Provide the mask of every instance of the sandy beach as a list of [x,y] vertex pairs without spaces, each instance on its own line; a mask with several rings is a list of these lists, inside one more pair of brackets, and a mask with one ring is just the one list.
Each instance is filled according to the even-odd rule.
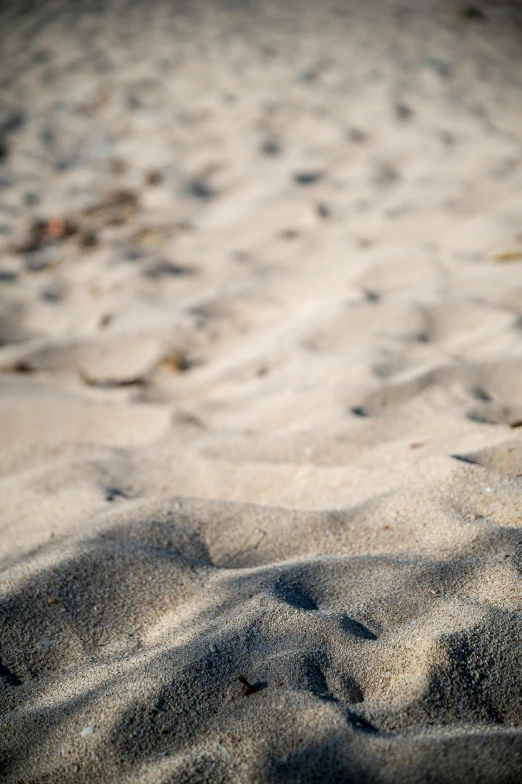
[[0,780],[9,784],[201,784],[329,783],[372,784],[514,784],[522,780],[522,86],[522,13],[515,3],[400,2],[396,0],[303,2],[43,2],[0,3]]

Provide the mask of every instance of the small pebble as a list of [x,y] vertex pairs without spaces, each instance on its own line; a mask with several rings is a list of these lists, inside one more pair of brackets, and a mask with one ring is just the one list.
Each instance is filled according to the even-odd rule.
[[81,735],[84,736],[90,735],[94,733],[94,726],[92,725],[88,725],[81,731]]
[[39,640],[38,643],[41,647],[46,649],[50,647],[51,643],[50,639],[48,638],[43,638]]
[[308,171],[294,174],[294,183],[301,185],[310,185],[314,184],[323,178],[323,173],[319,171]]
[[272,139],[266,139],[261,146],[261,151],[264,155],[269,156],[277,156],[281,151],[281,146],[276,140]]
[[413,111],[408,105],[398,102],[395,107],[395,112],[398,119],[405,121],[409,120],[413,116]]

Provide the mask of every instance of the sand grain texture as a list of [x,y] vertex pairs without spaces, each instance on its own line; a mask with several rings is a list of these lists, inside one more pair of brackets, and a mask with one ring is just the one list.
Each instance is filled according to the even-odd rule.
[[7,783],[207,782],[512,783],[522,780],[522,496],[522,44],[514,4],[483,4],[481,16],[450,2],[394,3],[139,3],[75,4],[51,2],[0,6],[0,498],[0,778]]

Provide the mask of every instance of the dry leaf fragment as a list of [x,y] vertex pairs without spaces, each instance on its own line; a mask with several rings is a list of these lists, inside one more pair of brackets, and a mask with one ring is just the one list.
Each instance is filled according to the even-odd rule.
[[173,372],[183,372],[191,368],[191,364],[185,353],[178,349],[174,349],[163,357],[160,364],[167,369]]
[[94,221],[99,225],[118,225],[128,220],[134,216],[138,210],[139,206],[139,201],[137,195],[132,191],[124,189],[110,191],[101,201],[90,206],[83,210],[80,216],[90,221]]
[[27,361],[22,360],[9,365],[3,366],[0,370],[0,372],[5,373],[16,373],[25,374],[35,372],[36,369]]
[[507,263],[511,262],[522,261],[522,249],[512,249],[498,252],[491,254],[491,258],[495,261],[501,263]]

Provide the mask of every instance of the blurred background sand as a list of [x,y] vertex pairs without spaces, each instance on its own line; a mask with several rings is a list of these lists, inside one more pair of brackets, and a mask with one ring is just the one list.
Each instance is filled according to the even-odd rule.
[[0,770],[7,782],[517,782],[522,776],[521,589],[522,363],[522,14],[517,4],[332,0],[322,3],[48,2],[0,4]]

